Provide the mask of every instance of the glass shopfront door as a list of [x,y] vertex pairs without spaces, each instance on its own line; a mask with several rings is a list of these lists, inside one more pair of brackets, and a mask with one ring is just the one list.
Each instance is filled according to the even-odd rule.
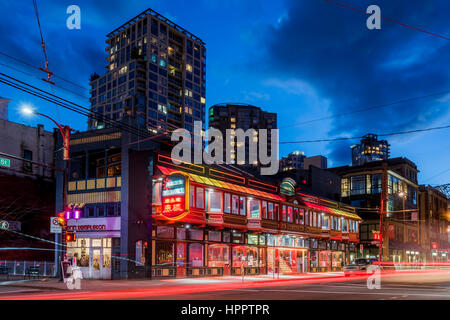
[[76,258],[77,262],[77,266],[79,266],[83,274],[83,278],[90,279],[111,279],[111,238],[78,238],[76,242],[68,244],[67,254],[69,259]]

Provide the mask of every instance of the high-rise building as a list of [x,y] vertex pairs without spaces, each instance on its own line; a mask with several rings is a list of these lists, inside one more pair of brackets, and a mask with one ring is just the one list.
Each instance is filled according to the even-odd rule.
[[[217,129],[221,131],[225,140],[227,129],[241,129],[245,131],[249,129],[267,129],[267,151],[270,155],[272,151],[271,146],[271,129],[277,129],[277,114],[263,111],[258,107],[246,104],[234,103],[215,104],[209,108],[209,126]],[[245,154],[246,158],[244,163],[237,163],[237,148],[239,147],[238,142],[232,143],[233,146],[231,156],[231,162],[240,165],[259,167],[259,163],[250,163],[249,154],[249,144],[246,139],[245,146]],[[257,131],[256,136],[252,138],[252,143],[258,143]],[[226,161],[226,148],[224,148],[224,161]]]
[[380,160],[384,160],[389,158],[389,146],[390,146],[386,140],[378,140],[378,136],[374,134],[367,134],[362,137],[360,144],[351,146],[352,154],[352,165],[355,166],[363,165],[368,162]]
[[304,168],[304,161],[306,157],[303,151],[299,151],[297,150],[293,152],[292,152],[285,157],[281,158],[280,161],[280,171],[284,171],[302,169]]
[[[147,128],[154,133],[181,127],[193,132],[193,124],[195,120],[205,122],[206,60],[206,53],[205,44],[201,39],[153,10],[148,9],[125,23],[107,35],[107,72],[102,77],[94,73],[91,77],[91,110],[102,115],[109,120],[121,120],[125,114],[129,114],[140,128]],[[90,129],[100,129],[109,125],[103,121],[90,117],[88,125]]]

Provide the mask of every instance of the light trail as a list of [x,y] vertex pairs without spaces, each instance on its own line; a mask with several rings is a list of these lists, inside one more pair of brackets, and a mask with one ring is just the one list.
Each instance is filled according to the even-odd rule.
[[[160,297],[176,295],[176,296],[195,293],[200,293],[216,291],[223,291],[241,289],[270,287],[307,284],[342,282],[360,280],[365,280],[374,274],[370,273],[363,275],[358,275],[349,277],[339,276],[330,276],[302,279],[290,279],[270,280],[254,281],[248,282],[220,283],[193,285],[181,284],[155,288],[123,289],[96,291],[87,291],[75,292],[69,291],[65,293],[35,294],[10,296],[1,300],[86,300],[119,299],[134,299],[141,298]],[[419,274],[450,275],[450,270],[403,270],[401,271],[381,271],[381,277],[385,278],[398,276],[405,277]]]

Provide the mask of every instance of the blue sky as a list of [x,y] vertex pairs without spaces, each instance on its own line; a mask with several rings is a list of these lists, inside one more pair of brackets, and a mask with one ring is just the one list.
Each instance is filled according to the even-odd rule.
[[[213,104],[224,102],[241,102],[253,104],[271,112],[277,112],[281,141],[303,140],[362,135],[366,133],[385,133],[450,124],[450,94],[400,104],[345,116],[337,115],[373,106],[450,89],[449,69],[450,41],[389,22],[383,21],[381,30],[367,30],[365,15],[336,5],[324,0],[293,0],[271,1],[255,0],[129,1],[60,1],[38,0],[40,17],[47,48],[50,69],[57,75],[87,88],[89,75],[94,72],[103,73],[105,65],[105,35],[146,8],[151,8],[171,19],[205,41],[207,49],[207,108]],[[450,182],[450,129],[388,138],[392,156],[405,156],[418,164],[420,182],[434,185]],[[38,29],[31,1],[2,0],[0,9],[3,14],[0,23],[0,51],[14,56],[36,66],[43,66],[43,60]],[[450,25],[447,15],[450,3],[444,0],[384,1],[338,0],[344,4],[364,10],[371,4],[379,4],[382,16],[450,38]],[[42,101],[0,84],[0,96],[12,99],[9,114],[11,120],[31,125],[42,122],[48,130],[54,126],[42,119],[28,119],[18,112],[19,105],[28,102],[44,113],[51,114],[60,122],[67,123],[79,130],[85,130],[87,126],[84,117]],[[0,55],[0,72],[12,75],[88,107],[88,91],[55,78],[57,85],[78,93],[74,94],[59,88],[53,88],[39,80],[44,75]],[[280,154],[284,155],[294,150],[302,150],[309,156],[321,154],[329,157],[329,165],[343,165],[351,163],[349,146],[358,141],[281,145]],[[81,30],[66,29],[66,7],[76,3],[81,9]],[[326,117],[320,121],[307,121]],[[19,72],[11,67],[27,72]]]

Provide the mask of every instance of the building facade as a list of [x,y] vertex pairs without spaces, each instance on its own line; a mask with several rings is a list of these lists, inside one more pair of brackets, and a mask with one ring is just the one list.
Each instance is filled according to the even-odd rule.
[[304,168],[304,161],[306,157],[304,153],[305,152],[300,151],[296,151],[292,152],[285,157],[280,158],[280,166],[279,170],[282,171],[295,170]]
[[386,140],[378,140],[378,136],[374,134],[365,134],[358,145],[351,146],[352,156],[352,165],[355,166],[363,165],[367,162],[389,159],[389,148],[390,146]]
[[435,262],[447,262],[450,258],[450,251],[448,231],[450,218],[448,214],[448,199],[442,192],[430,186],[421,185],[419,188],[419,217],[421,222],[420,227],[419,234],[421,246],[427,253],[427,260]]
[[11,260],[25,260],[52,261],[54,256],[52,247],[48,242],[36,240],[38,238],[49,240],[53,240],[53,236],[49,232],[50,217],[54,216],[55,178],[55,141],[56,133],[45,131],[42,124],[35,127],[27,126],[17,123],[8,120],[8,99],[0,99],[0,129],[2,133],[0,139],[0,219],[8,222],[11,231],[0,231],[0,241],[4,247],[14,247],[19,249],[0,252],[0,259]]
[[133,137],[111,128],[73,134],[71,138],[71,170],[68,191],[68,203],[84,203],[82,218],[68,220],[68,228],[76,233],[77,241],[68,243],[67,256],[76,258],[85,278],[117,279],[121,278],[182,277],[209,275],[240,275],[243,269],[248,274],[264,274],[270,272],[293,273],[341,270],[342,266],[356,257],[360,219],[354,208],[318,197],[298,193],[288,196],[280,192],[279,186],[242,173],[231,166],[216,167],[190,164],[175,165],[170,157],[170,146],[164,141],[149,140],[136,143]]
[[107,35],[107,46],[108,58],[107,71],[105,75],[99,76],[94,74],[91,78],[91,108],[92,114],[88,122],[89,129],[99,129],[110,126],[108,120],[121,120],[126,114],[134,117],[138,126],[147,129],[152,132],[163,132],[177,128],[185,128],[192,132],[194,120],[205,122],[206,70],[206,52],[205,43],[196,36],[153,10],[148,9],[122,25]]
[[[379,254],[379,242],[376,235],[380,233],[380,220],[382,225],[381,232],[383,249],[382,254],[383,261],[406,262],[423,261],[426,255],[419,242],[419,232],[420,220],[418,216],[418,199],[417,168],[415,164],[406,158],[395,158],[386,160],[368,162],[360,166],[345,166],[328,169],[342,177],[341,192],[342,201],[357,208],[357,212],[363,220],[360,230],[360,241],[364,248],[361,256],[377,258]],[[379,218],[382,211],[382,219]]]
[[327,158],[323,156],[319,155],[315,156],[307,157],[304,159],[304,169],[308,169],[312,166],[314,166],[321,169],[327,169]]
[[[270,129],[277,129],[277,114],[263,111],[258,107],[246,104],[233,103],[215,104],[209,108],[209,127],[215,128],[221,131],[222,134],[225,140],[227,128],[232,130],[241,129],[245,131],[249,129],[253,129],[256,130],[255,136],[248,138],[257,145],[258,141],[257,129],[267,129],[267,154],[271,154],[272,151],[271,146],[272,137]],[[250,163],[249,152],[249,144],[247,140],[241,144],[235,140],[235,142],[232,142],[231,159],[231,163],[243,166],[252,166],[257,167],[260,165],[258,162]],[[246,159],[238,164],[237,153],[237,149],[244,146]],[[227,159],[226,154],[226,148],[224,148],[224,161]]]

